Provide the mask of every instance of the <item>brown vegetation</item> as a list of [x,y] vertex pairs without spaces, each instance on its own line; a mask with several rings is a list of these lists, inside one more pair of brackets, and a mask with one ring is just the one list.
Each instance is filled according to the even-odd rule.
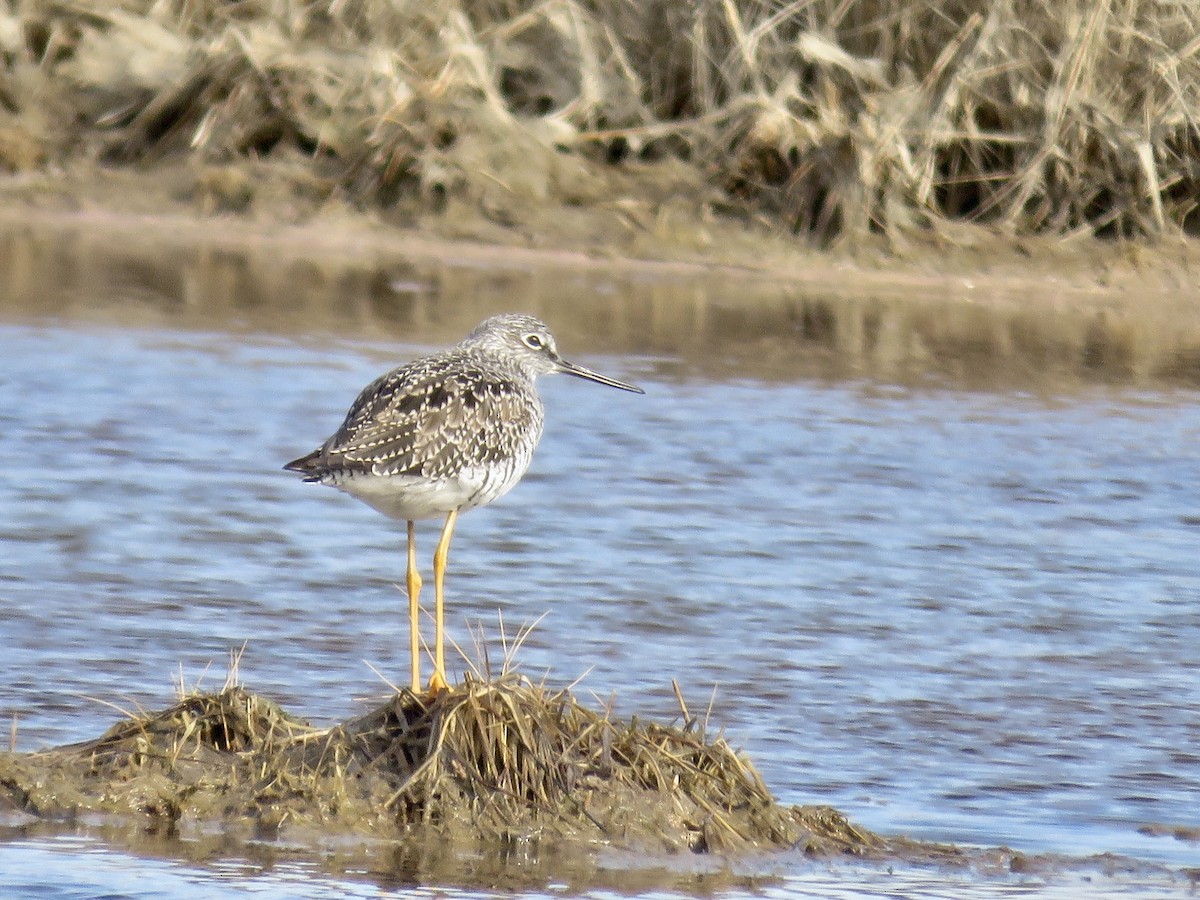
[[81,156],[114,165],[187,157],[199,161],[191,191],[207,208],[242,210],[255,200],[256,180],[238,165],[266,158],[288,167],[291,188],[314,205],[340,199],[405,218],[452,203],[466,203],[496,223],[518,223],[530,205],[603,206],[640,224],[699,211],[756,220],[824,242],[876,233],[894,236],[963,219],[988,223],[1008,233],[1083,233],[1150,236],[1198,230],[1200,135],[1193,113],[1200,97],[1200,8],[1192,4],[951,0],[898,4],[867,0],[652,0],[593,3],[582,0],[425,0],[241,0],[11,0],[0,8],[0,169],[42,172]]
[[440,846],[470,853],[506,841],[558,843],[579,848],[605,846],[664,852],[796,848],[813,853],[867,853],[885,844],[828,807],[780,807],[746,759],[719,737],[710,739],[695,719],[678,728],[641,721],[622,722],[582,707],[567,692],[551,692],[509,674],[489,683],[471,680],[432,699],[403,691],[372,712],[330,729],[313,729],[265,699],[232,686],[217,694],[187,696],[166,710],[121,721],[95,740],[31,754],[0,754],[0,811],[25,812],[45,821],[89,815],[136,816],[155,830],[175,829],[188,824],[243,832],[260,838],[320,834],[392,839],[436,835]]

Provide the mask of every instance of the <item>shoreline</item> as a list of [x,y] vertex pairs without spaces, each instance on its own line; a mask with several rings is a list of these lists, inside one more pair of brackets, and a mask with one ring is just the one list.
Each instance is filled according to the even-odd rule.
[[[548,205],[528,212],[526,227],[495,224],[481,211],[459,204],[450,212],[427,214],[410,223],[387,222],[381,215],[332,201],[298,211],[270,190],[249,214],[211,211],[194,195],[199,178],[175,166],[138,172],[90,167],[59,178],[44,177],[0,183],[0,231],[26,229],[48,234],[76,234],[101,243],[270,251],[286,259],[320,259],[369,265],[386,256],[512,269],[563,269],[665,279],[732,279],[858,296],[920,295],[972,303],[1082,309],[1134,309],[1149,304],[1182,304],[1200,309],[1200,292],[1193,286],[1200,267],[1200,241],[1178,240],[1104,242],[1087,236],[1073,239],[1005,236],[980,226],[961,226],[952,234],[925,234],[897,243],[822,250],[805,245],[802,239],[732,219],[714,218],[698,205],[685,216],[698,224],[693,229],[657,229],[632,235],[620,218],[599,205],[569,210]],[[570,217],[571,227],[555,230],[556,219]]]
[[[125,326],[170,325],[298,335],[322,334],[439,345],[456,339],[503,304],[551,320],[563,340],[599,353],[632,353],[671,369],[721,378],[872,378],[885,383],[1007,387],[1054,393],[1090,384],[1200,388],[1200,293],[1194,286],[1200,266],[1200,242],[1112,242],[1004,237],[980,228],[960,228],[954,237],[925,235],[893,250],[880,245],[821,251],[767,229],[694,211],[710,243],[700,249],[693,230],[632,237],[600,204],[568,210],[545,205],[527,212],[536,229],[501,226],[464,204],[404,224],[333,201],[299,210],[269,186],[277,167],[264,164],[264,196],[246,213],[207,211],[186,188],[196,180],[177,164],[168,170],[77,170],[51,193],[45,182],[0,183],[0,241],[0,289],[7,316],[58,316]],[[552,227],[560,212],[573,224],[559,232]],[[91,297],[127,297],[125,302],[96,304]]]

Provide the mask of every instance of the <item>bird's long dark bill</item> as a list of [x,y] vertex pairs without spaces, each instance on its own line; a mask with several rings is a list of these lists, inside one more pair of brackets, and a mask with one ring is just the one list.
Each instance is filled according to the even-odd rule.
[[584,367],[559,359],[558,364],[560,372],[623,390],[642,394],[646,393],[641,388],[598,373]]

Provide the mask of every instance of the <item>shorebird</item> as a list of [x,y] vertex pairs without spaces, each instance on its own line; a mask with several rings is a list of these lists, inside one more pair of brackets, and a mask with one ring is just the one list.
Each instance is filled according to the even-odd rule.
[[412,691],[420,691],[419,595],[422,585],[415,555],[415,521],[445,515],[433,562],[435,597],[434,672],[428,688],[432,691],[446,689],[444,650],[444,578],[451,539],[459,512],[492,503],[513,488],[526,472],[543,431],[544,414],[534,381],[543,374],[564,373],[627,391],[644,394],[641,388],[598,373],[562,359],[547,325],[532,316],[508,314],[487,318],[457,345],[393,369],[364,388],[349,410],[340,428],[316,450],[283,466],[305,476],[305,481],[333,486],[361,500],[388,517],[407,522],[407,561]]

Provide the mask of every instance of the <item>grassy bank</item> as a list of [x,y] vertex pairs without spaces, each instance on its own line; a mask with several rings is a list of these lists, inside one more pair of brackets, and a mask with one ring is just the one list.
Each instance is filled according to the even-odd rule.
[[543,233],[579,210],[600,210],[632,230],[675,230],[702,246],[705,220],[731,220],[825,245],[939,232],[962,220],[986,224],[1002,233],[1155,237],[1200,229],[1200,133],[1193,115],[1200,93],[1200,8],[1185,4],[944,0],[899,5],[871,0],[711,0],[634,2],[338,0],[123,0],[9,0],[0,6],[0,168],[44,192],[77,166],[172,170],[171,195],[209,211],[250,212],[271,198],[273,214],[300,219],[331,206],[365,209],[405,224],[463,209],[504,229]]
[[777,803],[747,759],[685,711],[681,725],[619,720],[580,705],[568,692],[551,692],[511,675],[489,682],[470,680],[433,698],[402,691],[372,711],[334,727],[315,729],[269,701],[233,685],[216,694],[189,694],[163,710],[129,717],[94,740],[33,753],[0,753],[0,814],[6,824],[130,822],[133,830],[178,836],[223,833],[231,839],[220,855],[230,855],[240,841],[274,841],[286,846],[366,845],[408,848],[426,869],[440,863],[461,879],[463,860],[494,856],[511,864],[514,846],[529,860],[548,853],[586,859],[603,847],[664,856],[715,853],[736,856],[784,848],[820,857],[845,854],[877,859],[905,856],[954,863],[960,857],[953,848],[886,840],[856,827],[830,807],[785,807]]

